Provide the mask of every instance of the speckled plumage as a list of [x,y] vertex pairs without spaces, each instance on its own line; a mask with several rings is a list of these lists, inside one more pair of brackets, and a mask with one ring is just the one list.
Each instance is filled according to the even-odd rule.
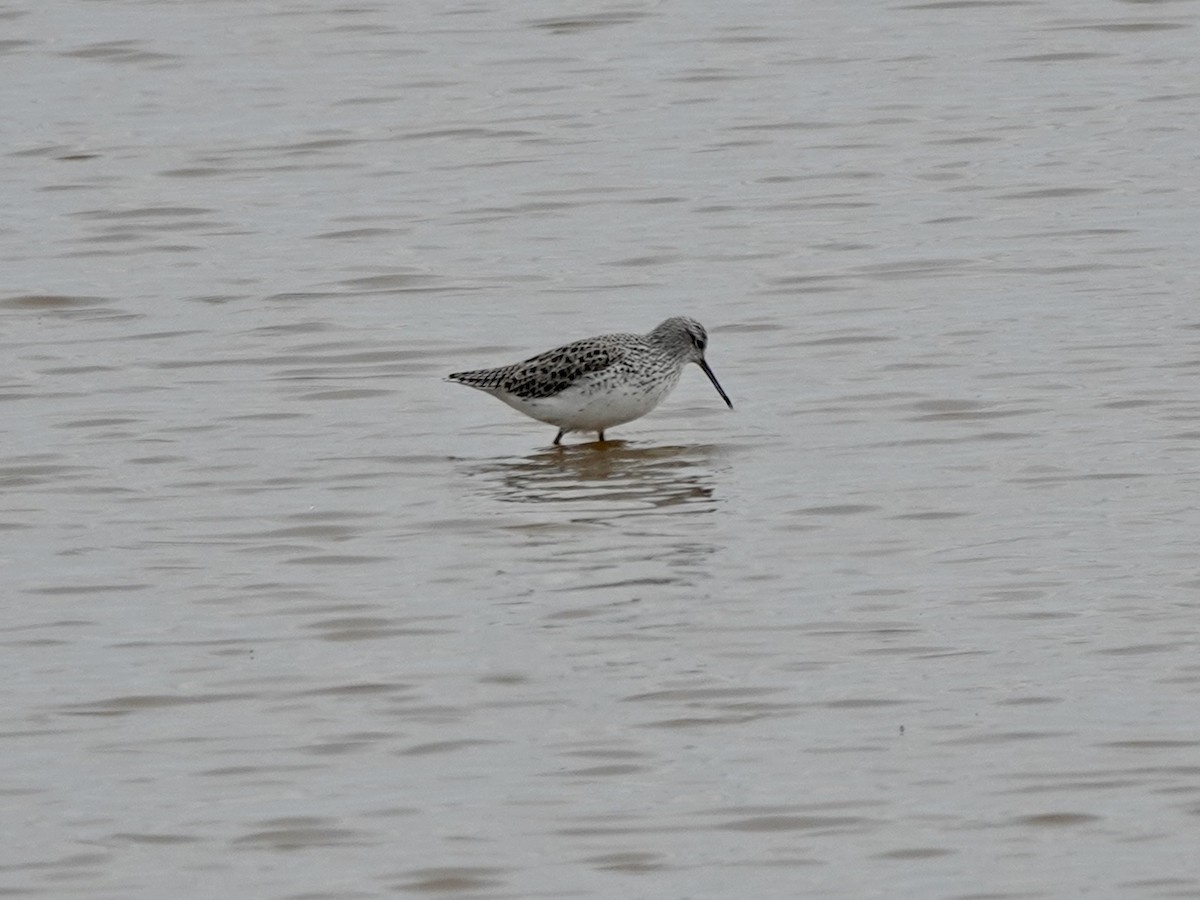
[[491,394],[524,414],[560,428],[554,444],[558,444],[567,431],[596,431],[603,441],[605,429],[637,419],[657,406],[675,387],[685,364],[693,361],[700,366],[729,407],[733,406],[704,359],[708,334],[697,321],[684,317],[676,317],[666,320],[646,335],[626,333],[612,334],[580,340],[509,366],[450,374],[450,379]]

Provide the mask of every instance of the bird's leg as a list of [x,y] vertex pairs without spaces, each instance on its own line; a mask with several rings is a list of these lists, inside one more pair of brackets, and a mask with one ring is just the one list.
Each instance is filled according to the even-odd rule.
[[560,445],[562,439],[564,435],[564,430],[560,429],[557,434],[553,442],[553,445]]

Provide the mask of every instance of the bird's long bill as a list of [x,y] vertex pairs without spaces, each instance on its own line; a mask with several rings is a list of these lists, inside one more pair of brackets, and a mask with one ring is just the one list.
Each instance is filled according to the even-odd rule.
[[704,360],[699,360],[698,364],[709,379],[729,408],[733,410],[733,405],[726,393],[722,388],[714,374],[708,365]]

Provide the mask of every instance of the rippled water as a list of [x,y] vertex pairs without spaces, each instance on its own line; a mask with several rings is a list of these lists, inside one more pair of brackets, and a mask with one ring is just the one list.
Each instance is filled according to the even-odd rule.
[[[1186,3],[874,3],[356,4],[65,0],[0,9],[6,203],[0,226],[0,572],[3,576],[0,889],[6,896],[348,898],[383,897],[1200,897],[1200,563],[1200,399],[1197,11]],[[709,361],[737,406],[730,414],[695,367],[661,409],[595,443],[550,448],[554,430],[442,378],[450,370],[507,363],[589,333],[647,329],[672,314],[694,315],[710,329]]]

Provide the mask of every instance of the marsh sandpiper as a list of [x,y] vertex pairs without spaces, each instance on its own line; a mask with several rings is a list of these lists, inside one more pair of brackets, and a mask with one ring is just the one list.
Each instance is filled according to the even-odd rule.
[[705,360],[707,333],[697,320],[685,317],[671,317],[646,334],[618,333],[579,340],[512,365],[450,374],[449,379],[491,394],[529,417],[556,426],[559,430],[553,443],[558,446],[566,432],[595,431],[603,442],[606,429],[635,420],[654,409],[676,386],[684,366],[692,361],[702,369],[730,409],[734,407]]

